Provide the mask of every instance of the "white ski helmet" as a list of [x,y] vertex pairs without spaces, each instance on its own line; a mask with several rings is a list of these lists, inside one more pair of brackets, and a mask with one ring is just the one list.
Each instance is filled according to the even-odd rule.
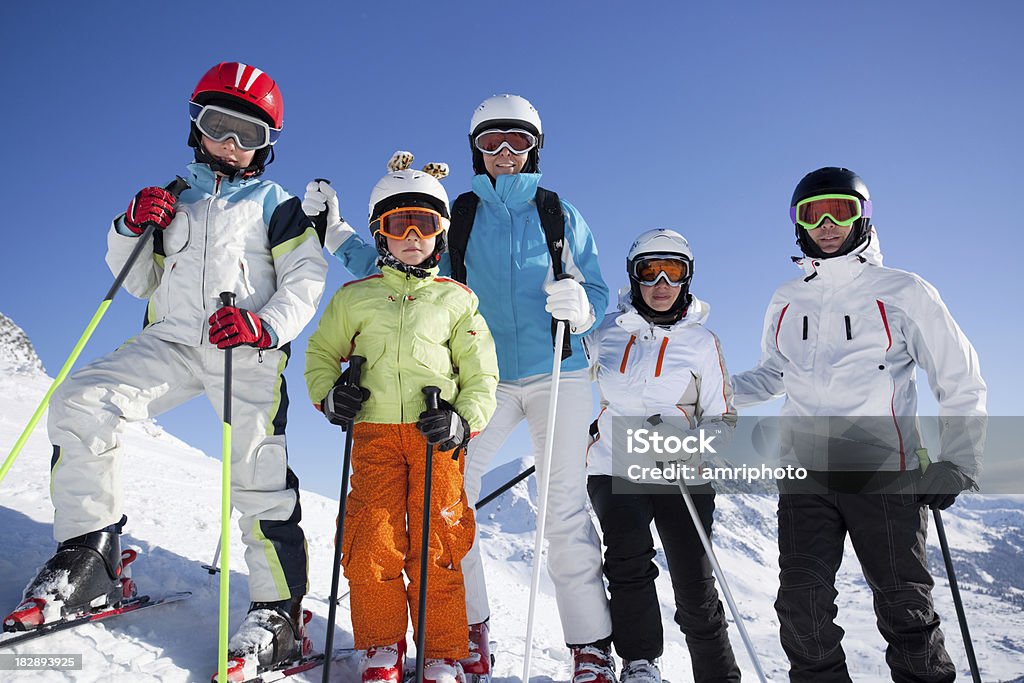
[[481,152],[475,148],[474,137],[488,128],[506,129],[521,128],[530,132],[537,136],[537,146],[530,151],[527,161],[523,168],[523,172],[534,173],[539,171],[539,149],[543,147],[544,139],[541,121],[538,111],[527,99],[515,94],[499,94],[487,98],[474,110],[469,127],[469,142],[472,154],[474,173],[481,174],[486,173]]
[[448,196],[442,184],[434,177],[423,171],[411,169],[389,172],[381,178],[372,189],[369,204],[369,222],[373,221],[385,212],[394,208],[420,206],[438,211],[444,219],[443,223],[446,229],[450,218]]
[[[410,169],[389,172],[378,181],[371,192],[369,207],[370,231],[374,231],[373,222],[386,212],[396,208],[417,207],[433,209],[442,215],[441,224],[443,232],[437,236],[434,249],[426,261],[417,267],[411,268],[402,264],[393,258],[388,250],[386,237],[379,233],[374,234],[376,250],[387,264],[407,272],[417,272],[422,269],[436,266],[441,256],[447,249],[446,233],[450,225],[449,201],[446,191],[437,178],[424,171]],[[410,163],[412,158],[409,154]]]
[[[693,253],[686,239],[679,233],[671,229],[657,228],[643,233],[636,238],[627,252],[626,267],[630,282],[630,287],[633,306],[645,317],[656,323],[672,323],[678,321],[685,312],[691,300],[689,289],[694,270],[694,260]],[[640,291],[641,284],[634,274],[634,264],[640,260],[654,257],[677,259],[687,262],[687,275],[681,286],[679,295],[672,307],[667,312],[655,312],[645,304]]]

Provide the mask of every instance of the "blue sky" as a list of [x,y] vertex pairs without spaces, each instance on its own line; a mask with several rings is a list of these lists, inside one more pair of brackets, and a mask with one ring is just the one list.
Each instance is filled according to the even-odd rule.
[[[366,199],[394,149],[411,149],[419,162],[446,161],[453,171],[445,183],[451,197],[468,188],[472,171],[466,135],[472,108],[494,92],[519,92],[537,105],[544,123],[543,182],[580,208],[597,238],[605,278],[614,289],[625,283],[624,253],[636,234],[653,227],[673,227],[688,237],[697,257],[693,291],[713,305],[709,326],[720,335],[730,370],[746,370],[757,361],[763,311],[776,285],[797,275],[788,203],[793,186],[806,172],[827,164],[855,169],[871,188],[875,221],[887,265],[916,271],[934,284],[979,352],[993,415],[1024,415],[1018,345],[1022,335],[1019,274],[1024,216],[1020,215],[1024,47],[1024,5],[1017,2],[801,2],[609,3],[601,2],[435,3],[185,3],[17,3],[7,8],[0,32],[5,108],[0,194],[5,248],[0,253],[0,310],[28,331],[50,373],[56,373],[113,279],[104,262],[106,228],[141,186],[166,183],[189,162],[187,100],[198,77],[219,60],[241,60],[261,67],[280,83],[285,103],[285,128],[267,176],[297,194],[312,176],[330,177],[341,195],[343,214],[365,234]],[[288,377],[293,399],[288,432],[292,464],[306,488],[337,495],[342,436],[307,405],[302,374],[305,341],[312,324],[296,343]],[[145,303],[120,293],[78,365],[116,347],[139,330]],[[213,454],[220,451],[220,424],[205,400],[199,399],[160,418],[173,433]],[[325,299],[351,276],[332,258]],[[522,430],[501,457],[522,454],[528,445]]]

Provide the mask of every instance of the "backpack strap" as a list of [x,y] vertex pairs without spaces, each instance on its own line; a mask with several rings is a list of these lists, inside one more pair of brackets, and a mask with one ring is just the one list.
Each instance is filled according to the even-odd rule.
[[450,226],[447,235],[448,249],[451,266],[451,278],[466,285],[467,279],[465,264],[465,255],[471,230],[474,222],[476,209],[480,199],[474,192],[470,191],[459,195],[452,206]]
[[[565,276],[562,259],[565,233],[565,217],[560,200],[556,192],[538,186],[535,196],[535,200],[548,249],[551,259],[552,269],[555,279],[560,279]],[[567,332],[563,337],[563,345],[561,351],[561,359],[564,360],[572,355],[571,340],[570,336]],[[557,322],[553,319],[551,325],[553,343],[556,336]]]

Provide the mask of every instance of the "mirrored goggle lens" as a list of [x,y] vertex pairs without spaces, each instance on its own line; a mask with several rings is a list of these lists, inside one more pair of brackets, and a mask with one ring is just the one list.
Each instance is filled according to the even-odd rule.
[[270,127],[264,122],[213,106],[205,106],[200,112],[195,121],[198,128],[203,135],[217,142],[222,142],[230,138],[234,138],[238,146],[243,149],[249,150],[261,148],[276,141],[276,136],[272,136]]
[[856,197],[839,195],[826,195],[818,197],[813,197],[799,202],[795,208],[795,221],[806,229],[815,229],[827,217],[840,226],[845,227],[850,225],[862,216],[862,205],[860,199]]
[[515,129],[506,131],[498,130],[490,130],[480,133],[475,140],[475,144],[478,150],[486,154],[497,154],[503,147],[507,147],[513,154],[523,154],[529,152],[537,144],[537,138],[527,131]]
[[684,282],[689,274],[689,267],[687,262],[676,259],[649,259],[636,262],[634,275],[641,284],[652,285],[661,277],[667,280],[669,284],[678,286]]
[[414,230],[421,238],[428,238],[442,233],[441,217],[439,213],[425,209],[402,208],[385,213],[379,218],[380,224],[378,231],[393,239],[404,239],[408,236],[409,232]]

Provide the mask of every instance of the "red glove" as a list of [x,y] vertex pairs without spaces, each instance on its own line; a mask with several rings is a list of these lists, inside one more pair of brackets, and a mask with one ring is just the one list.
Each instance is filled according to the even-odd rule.
[[147,223],[153,223],[160,229],[166,229],[174,217],[176,197],[170,192],[162,188],[153,186],[142,189],[132,200],[129,205],[124,218],[125,225],[129,230],[137,235],[141,235],[144,231]]
[[261,349],[270,348],[273,344],[273,340],[267,326],[263,324],[259,317],[246,309],[224,306],[216,311],[209,319],[210,328],[209,341],[222,349],[233,348],[242,345],[249,345]]

